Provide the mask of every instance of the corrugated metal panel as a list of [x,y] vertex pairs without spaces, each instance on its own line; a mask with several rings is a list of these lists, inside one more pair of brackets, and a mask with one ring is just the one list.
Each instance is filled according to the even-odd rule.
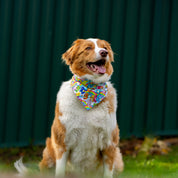
[[117,115],[122,137],[133,135],[142,136],[148,133],[152,134],[167,135],[178,134],[178,51],[178,23],[177,19],[178,15],[178,2],[175,0],[170,1],[164,0],[92,0],[88,1],[82,0],[46,0],[42,1],[38,0],[25,1],[21,0],[0,0],[0,81],[1,85],[0,90],[0,146],[27,145],[30,143],[44,143],[44,138],[50,134],[50,128],[54,115],[54,109],[57,92],[62,81],[69,79],[71,75],[67,67],[60,60],[62,54],[76,38],[98,37],[111,42],[115,55],[114,72],[112,80],[118,92],[119,107]]

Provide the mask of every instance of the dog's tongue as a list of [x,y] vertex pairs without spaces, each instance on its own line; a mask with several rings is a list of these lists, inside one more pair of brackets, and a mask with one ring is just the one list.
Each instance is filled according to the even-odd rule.
[[100,66],[93,64],[91,66],[91,70],[94,72],[101,74],[103,74],[107,71],[106,70],[104,66]]
[[104,74],[106,71],[105,67],[103,66],[97,66],[97,69],[100,74]]

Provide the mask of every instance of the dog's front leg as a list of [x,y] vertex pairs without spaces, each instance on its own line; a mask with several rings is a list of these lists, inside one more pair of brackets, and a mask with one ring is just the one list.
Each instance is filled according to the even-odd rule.
[[65,175],[65,171],[68,158],[68,149],[66,148],[65,137],[66,133],[66,129],[64,125],[61,122],[60,117],[62,117],[62,114],[59,108],[59,103],[56,104],[55,115],[55,119],[54,119],[51,131],[52,139],[52,143],[53,149],[55,153],[56,166],[56,170],[55,175],[58,176],[63,176]]
[[56,172],[55,173],[56,177],[60,176],[64,176],[65,174],[66,167],[68,156],[68,151],[67,151],[63,153],[61,157],[62,158],[56,159]]
[[113,168],[110,169],[108,164],[104,163],[104,178],[112,178],[113,176]]
[[104,171],[104,178],[112,178],[113,176],[114,162],[114,158],[116,150],[116,147],[111,145],[112,146],[107,147],[104,151],[103,149],[103,155]]

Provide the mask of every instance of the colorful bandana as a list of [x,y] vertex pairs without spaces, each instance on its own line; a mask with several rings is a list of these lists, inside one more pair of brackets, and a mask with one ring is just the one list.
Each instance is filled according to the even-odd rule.
[[83,80],[79,78],[75,75],[73,75],[71,83],[72,89],[77,97],[82,103],[87,110],[89,110],[96,105],[102,101],[106,96],[108,92],[108,88],[106,83],[96,84],[89,80]]

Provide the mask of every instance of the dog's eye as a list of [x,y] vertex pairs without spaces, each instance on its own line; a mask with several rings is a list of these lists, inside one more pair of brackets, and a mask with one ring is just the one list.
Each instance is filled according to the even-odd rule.
[[92,48],[89,46],[84,49],[88,50],[91,50]]
[[107,47],[105,47],[103,48],[107,50]]

